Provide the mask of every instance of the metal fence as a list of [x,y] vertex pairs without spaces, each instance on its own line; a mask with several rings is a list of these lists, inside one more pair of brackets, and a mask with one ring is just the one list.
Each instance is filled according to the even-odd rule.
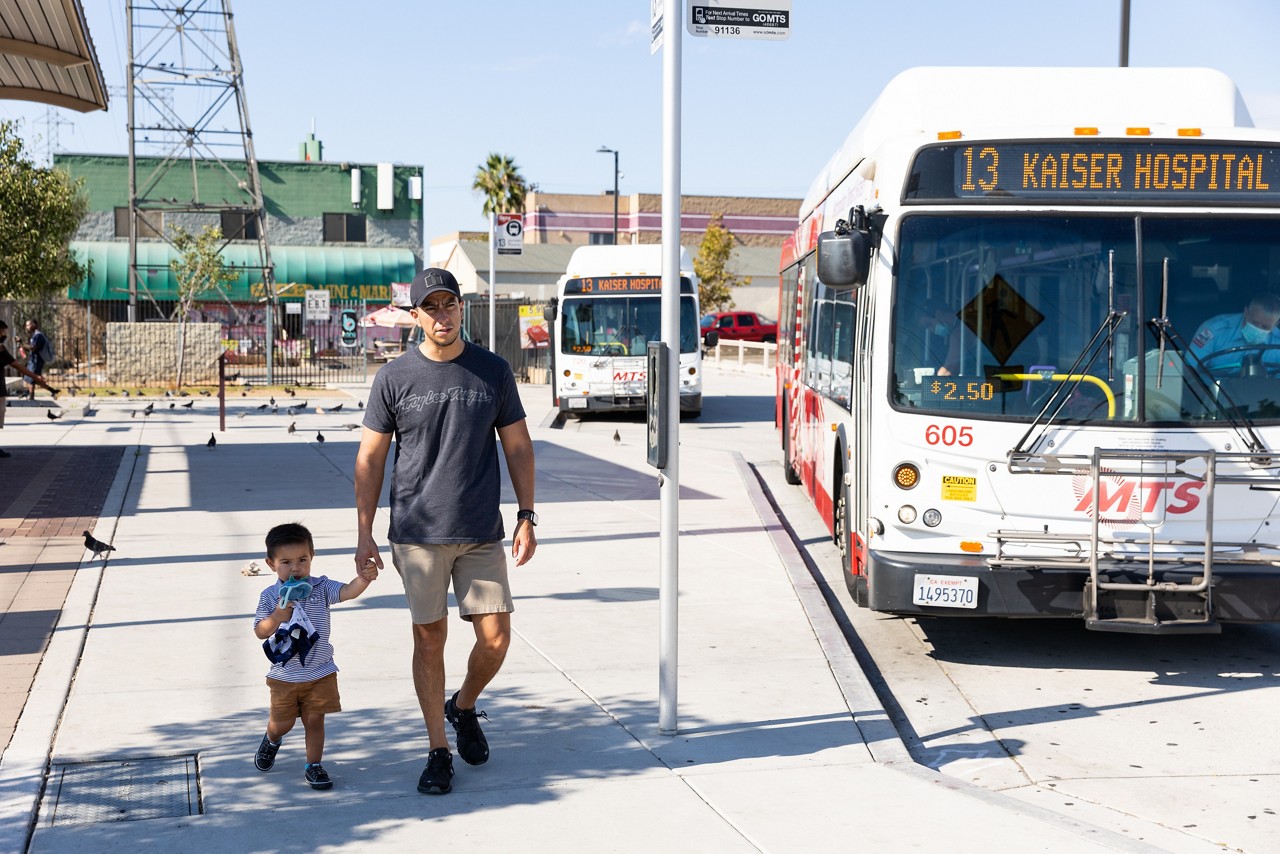
[[[518,382],[548,383],[549,351],[545,348],[527,347],[528,341],[522,329],[520,317],[520,306],[529,304],[516,300],[504,300],[500,298],[494,305],[495,325],[498,332],[493,349],[510,363]],[[467,299],[464,304],[464,324],[470,340],[489,347],[489,304],[487,298]],[[533,307],[537,317],[541,317],[544,306],[539,304]]]
[[[268,377],[267,318],[265,306],[213,306],[196,309],[182,337],[175,337],[178,321],[170,319],[172,304],[139,303],[139,323],[127,324],[127,303],[115,300],[93,301],[50,299],[39,301],[0,301],[0,316],[11,327],[8,342],[11,352],[26,344],[25,322],[34,317],[49,340],[55,356],[44,372],[51,384],[70,388],[139,387],[177,387],[179,363],[174,346],[145,346],[146,341],[177,340],[185,350],[184,385],[208,385],[216,375],[217,355],[227,352],[227,374],[232,381],[266,384]],[[363,382],[376,355],[382,350],[374,343],[398,335],[398,330],[365,329],[358,321],[367,314],[364,302],[332,303],[327,320],[307,320],[301,306],[293,312],[285,301],[273,325],[275,334],[270,363],[271,380],[278,385],[321,386],[333,382]],[[193,349],[192,342],[211,341],[211,346]]]

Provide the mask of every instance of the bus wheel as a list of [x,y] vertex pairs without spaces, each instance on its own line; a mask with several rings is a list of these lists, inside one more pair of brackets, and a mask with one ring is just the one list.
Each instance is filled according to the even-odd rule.
[[851,575],[852,567],[852,558],[849,545],[849,535],[848,506],[846,496],[846,490],[843,485],[843,478],[837,469],[837,475],[834,486],[835,498],[833,509],[833,537],[840,554],[842,571],[847,578]]
[[[786,483],[793,485],[797,485],[801,483],[801,479],[798,472],[791,463],[789,427],[785,422],[782,429],[782,450],[784,477]],[[785,417],[786,410],[784,402],[783,412]]]

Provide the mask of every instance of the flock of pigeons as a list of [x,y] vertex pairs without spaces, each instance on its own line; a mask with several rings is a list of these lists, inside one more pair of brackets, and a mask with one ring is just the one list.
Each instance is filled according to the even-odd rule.
[[[278,414],[281,407],[272,395],[268,402],[249,410],[239,412],[237,417],[244,420],[251,411]],[[193,411],[196,400],[187,391],[180,391],[176,397],[191,398],[181,404],[171,399],[168,405],[169,409],[182,408]],[[309,400],[286,404],[284,410],[286,415],[294,418],[308,409]],[[139,413],[145,418],[151,416],[156,409],[156,401],[150,401],[144,407],[130,411],[130,417],[135,419]],[[316,414],[333,414],[343,412],[345,404],[341,403],[327,408],[315,407]],[[105,393],[112,396],[119,395],[126,398],[144,395],[144,391],[140,390],[132,393],[128,390],[117,391],[109,390]],[[46,418],[52,421],[63,417],[64,411],[46,410]],[[218,446],[216,435],[212,432],[205,446],[212,451]],[[91,406],[97,392],[90,391],[88,395],[91,405],[85,409],[86,416],[97,413]],[[289,436],[297,433],[296,420],[291,420],[286,429]],[[347,430],[361,429],[359,423],[344,423],[341,428]],[[326,440],[319,428],[314,440],[322,446]],[[291,398],[296,398],[296,390],[287,387],[283,390]],[[176,395],[171,391],[163,391],[163,397],[172,398]],[[212,396],[211,391],[203,390],[198,393],[208,398]],[[241,396],[247,396],[250,385],[246,384]],[[357,401],[357,409],[364,409],[364,401]],[[79,389],[69,389],[74,395]]]

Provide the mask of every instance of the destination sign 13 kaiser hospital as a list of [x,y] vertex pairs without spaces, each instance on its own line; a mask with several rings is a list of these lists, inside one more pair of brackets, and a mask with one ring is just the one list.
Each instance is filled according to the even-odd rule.
[[1241,203],[1273,203],[1280,199],[1280,163],[1277,148],[1234,143],[1019,141],[936,146],[919,152],[904,201],[983,199],[991,202],[1003,197],[1046,201],[1072,198],[1183,201],[1197,199]]

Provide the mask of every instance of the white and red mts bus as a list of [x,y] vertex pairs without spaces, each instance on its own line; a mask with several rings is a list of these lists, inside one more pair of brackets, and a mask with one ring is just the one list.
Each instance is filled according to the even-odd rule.
[[[645,407],[647,341],[661,340],[662,245],[658,244],[611,246],[584,246],[575,250],[558,285],[557,299],[546,315],[553,328],[552,351],[552,380],[556,404],[562,413],[643,412]],[[685,417],[696,418],[702,413],[702,352],[699,327],[698,280],[687,252],[680,248],[679,332],[680,410]]]
[[1280,620],[1280,331],[1269,331],[1280,306],[1280,132],[1256,130],[1232,81],[1206,69],[1039,69],[927,68],[905,71],[889,84],[811,186],[781,263],[777,410],[786,475],[809,494],[843,552],[847,585],[856,603],[884,613],[1082,618],[1093,629],[1139,632],[1214,632],[1224,623]]

